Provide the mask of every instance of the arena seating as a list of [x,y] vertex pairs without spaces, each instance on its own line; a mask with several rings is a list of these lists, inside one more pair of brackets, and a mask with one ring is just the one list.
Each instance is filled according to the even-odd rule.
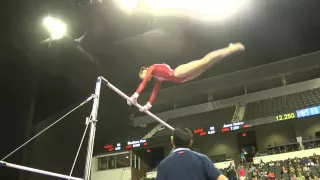
[[[248,180],[255,179],[264,179],[261,177],[265,176],[265,179],[281,179],[288,180],[295,176],[299,179],[307,179],[308,175],[310,177],[308,179],[315,179],[320,177],[320,155],[316,155],[314,156],[306,157],[284,160],[285,161],[280,160],[280,161],[276,160],[269,162],[265,163],[261,162],[260,164],[253,165],[249,163],[245,165],[246,176]],[[223,168],[225,169],[220,169],[224,175],[228,176],[228,168]],[[146,180],[153,180],[156,178],[146,178]],[[281,172],[283,167],[288,171]],[[270,177],[272,172],[276,177]],[[307,164],[312,162],[315,164]],[[303,176],[305,177],[298,177]]]
[[[320,166],[319,162],[320,156],[318,155],[316,156],[304,157],[300,158],[290,159],[282,161],[281,159],[280,161],[274,160],[273,162],[263,163],[256,165],[254,165],[256,174],[261,177],[264,172],[268,175],[271,171],[275,174],[275,178],[278,179],[290,179],[294,175],[299,178],[300,174],[305,177],[310,175],[309,179],[314,179],[314,176],[319,177],[320,171]],[[248,167],[247,172],[247,177],[252,180],[252,174]],[[284,173],[281,172],[282,168],[284,168],[288,171]],[[312,162],[315,164],[307,164],[310,163]]]
[[[320,103],[320,88],[310,90],[288,95],[270,99],[266,99],[258,102],[248,103],[245,110],[244,119],[247,120],[255,119],[265,117],[272,116],[285,113],[293,112],[297,110],[312,106],[319,105]],[[167,122],[174,127],[186,127],[192,129],[198,128],[204,126],[210,126],[212,121],[220,119],[231,119],[235,109],[234,107],[227,108],[218,110],[192,116],[184,117],[168,120]],[[137,139],[141,139],[145,135],[153,128],[159,123],[155,122],[147,125],[147,127],[136,127],[131,130],[126,132],[122,132],[121,137],[116,137],[108,139],[108,142],[127,140]],[[171,131],[167,129],[164,129],[159,131],[153,135],[154,137],[159,136],[167,135],[171,133]],[[215,117],[214,119],[210,118],[204,118],[201,116],[207,116],[210,114],[211,117]]]
[[311,90],[305,91],[298,93],[285,96],[283,96],[271,99],[267,99],[257,102],[255,102],[247,104],[244,119],[248,120],[271,116],[280,114],[285,113],[293,112],[299,109],[301,109],[312,106],[319,105],[320,103],[320,88],[319,88]]

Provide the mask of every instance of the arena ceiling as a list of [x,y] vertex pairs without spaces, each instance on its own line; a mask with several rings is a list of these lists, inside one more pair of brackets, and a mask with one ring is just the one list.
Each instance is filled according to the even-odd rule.
[[[216,49],[226,46],[230,42],[242,41],[247,47],[246,52],[229,58],[214,67],[200,78],[206,78],[240,70],[320,50],[320,10],[320,2],[316,0],[306,1],[293,0],[273,1],[268,0],[258,1],[251,0],[249,5],[232,17],[224,21],[216,22],[201,21],[182,17],[157,17],[146,14],[137,14],[129,16],[118,9],[111,0],[105,0],[102,4],[98,3],[89,6],[86,0],[77,1],[82,5],[77,5],[76,0],[34,0],[30,1],[22,1],[12,4],[10,30],[9,42],[22,51],[34,64],[54,73],[62,74],[68,77],[79,86],[85,88],[94,82],[93,78],[100,74],[131,90],[138,84],[137,72],[140,66],[156,63],[167,63],[173,67],[191,60],[200,57],[210,50]],[[81,52],[71,43],[71,39],[65,39],[55,43],[49,48],[45,45],[37,44],[48,37],[41,25],[42,19],[48,15],[57,16],[65,21],[68,26],[68,35],[76,38],[87,32],[87,35],[81,44],[83,48],[93,57],[93,61]]]
[[[92,93],[96,77],[102,75],[126,93],[131,94],[135,89],[139,82],[137,75],[141,66],[145,66],[155,63],[166,63],[174,67],[178,65],[200,57],[209,51],[227,46],[231,42],[243,42],[247,48],[246,52],[235,55],[221,62],[210,69],[197,80],[200,80],[266,64],[320,50],[320,1],[316,0],[305,1],[295,0],[248,0],[250,4],[234,15],[223,21],[201,21],[186,17],[160,16],[155,16],[145,13],[129,15],[124,13],[116,6],[112,0],[105,0],[101,3],[89,4],[89,0],[31,0],[29,1],[8,1],[7,19],[2,26],[5,35],[3,39],[4,56],[13,57],[17,53],[25,58],[11,58],[18,62],[23,61],[31,64],[54,76],[65,77],[76,87],[87,93]],[[48,15],[54,16],[63,20],[68,26],[68,35],[72,38],[65,38],[52,43],[50,48],[47,43],[39,43],[48,38],[47,33],[42,26],[42,19]],[[87,33],[79,47],[74,43],[73,38],[78,38]],[[248,87],[254,90],[261,88],[260,84],[253,84]],[[306,79],[313,77],[315,72],[305,72]],[[232,90],[231,94],[244,91],[240,86],[238,90]],[[173,86],[173,83],[164,83],[163,88]],[[65,81],[60,84],[55,82],[54,86],[64,86]],[[276,80],[270,84],[280,82]]]

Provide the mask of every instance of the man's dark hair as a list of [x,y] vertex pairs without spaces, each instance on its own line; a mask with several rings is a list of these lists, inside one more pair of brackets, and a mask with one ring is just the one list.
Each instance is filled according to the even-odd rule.
[[193,137],[193,135],[190,129],[186,128],[180,129],[182,128],[176,128],[173,132],[173,141],[176,148],[189,148],[190,143]]

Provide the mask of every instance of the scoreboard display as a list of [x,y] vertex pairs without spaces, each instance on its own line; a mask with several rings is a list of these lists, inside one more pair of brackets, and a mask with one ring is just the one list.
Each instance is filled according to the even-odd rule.
[[249,125],[242,121],[243,122],[238,122],[227,124],[223,124],[222,127],[218,127],[216,130],[215,126],[206,127],[194,129],[193,132],[194,135],[203,136],[212,135],[218,132],[227,132],[241,129],[250,127],[249,126]]
[[246,125],[244,121],[240,121],[242,122],[237,122],[228,124],[224,124],[221,131],[223,132],[227,132],[237,130],[244,128],[248,128],[249,126],[247,123]]
[[320,113],[320,106],[316,106],[312,107],[303,109],[297,110],[294,112],[287,113],[278,115],[275,117],[276,121],[280,121],[292,119],[308,117],[309,116],[319,115]]
[[285,120],[294,119],[298,116],[295,115],[297,114],[293,112],[292,113],[288,113],[282,114],[276,116],[276,121],[281,121]]
[[146,140],[140,140],[138,141],[131,141],[127,142],[127,144],[125,148],[128,149],[130,149],[140,147],[148,146],[148,144]]
[[104,149],[106,149],[110,152],[115,151],[121,151],[123,147],[122,147],[121,143],[116,143],[114,144],[108,144],[104,145]]
[[121,142],[115,143],[113,143],[104,145],[104,149],[106,149],[110,152],[117,151],[133,149],[134,148],[145,147],[149,145],[147,141],[148,140],[143,139],[141,140],[137,140],[129,141],[125,143],[126,142],[119,143]]
[[297,117],[297,118],[301,118],[310,116],[319,115],[320,113],[320,106],[314,106],[316,107],[312,107],[299,110],[296,111]]
[[213,134],[217,133],[215,132],[215,128],[216,127],[212,126],[208,128],[202,128],[194,129],[193,132],[195,135],[204,136]]

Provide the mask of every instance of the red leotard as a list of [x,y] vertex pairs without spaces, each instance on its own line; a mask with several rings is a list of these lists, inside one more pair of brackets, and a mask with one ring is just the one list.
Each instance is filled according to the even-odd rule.
[[140,84],[136,92],[136,93],[140,94],[142,92],[151,76],[153,76],[155,79],[155,83],[149,102],[151,104],[153,103],[158,92],[160,88],[161,84],[161,82],[166,81],[168,81],[177,83],[181,83],[187,78],[185,77],[175,77],[174,74],[174,70],[171,69],[169,65],[165,64],[154,64],[148,68],[146,76]]

